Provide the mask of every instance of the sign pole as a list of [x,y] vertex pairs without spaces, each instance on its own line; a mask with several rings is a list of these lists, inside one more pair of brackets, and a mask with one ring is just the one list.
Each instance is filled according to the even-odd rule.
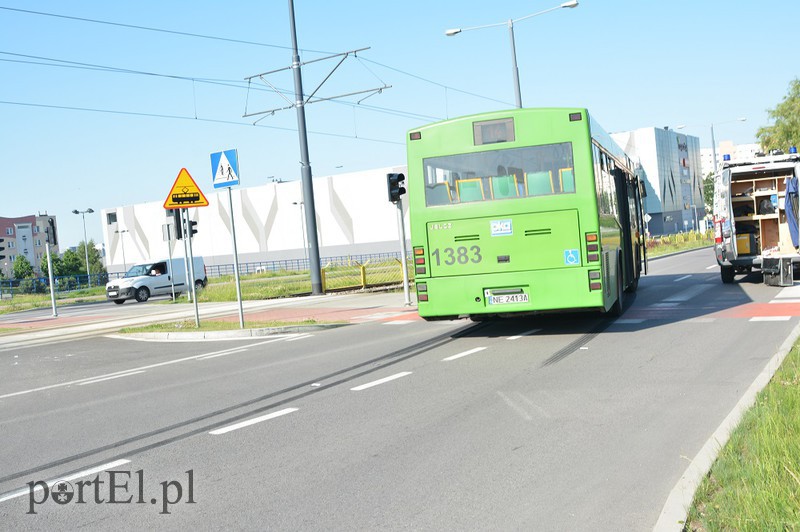
[[401,260],[403,275],[403,281],[405,301],[406,306],[411,306],[410,296],[408,270],[407,258],[406,241],[402,200],[398,199],[396,203],[398,214],[398,221],[400,237]]
[[244,323],[242,301],[240,282],[240,269],[239,264],[234,221],[233,205],[231,187],[227,187],[228,193],[232,239],[234,264],[234,272],[238,305],[240,329],[244,329]]
[[183,235],[184,253],[184,281],[188,300],[192,302],[192,292],[189,286],[189,260],[188,262],[189,253],[186,234],[186,227],[188,224],[184,223],[184,212],[186,209],[178,209],[180,214],[180,221]]
[[52,305],[53,317],[58,317],[55,295],[54,278],[51,256],[49,240],[46,240],[46,248],[48,271],[48,275],[50,287],[51,303]]
[[163,225],[165,239],[168,244],[169,268],[169,275],[171,287],[172,299],[175,302],[174,273],[172,255],[172,246],[174,231],[174,226],[169,223]]
[[233,258],[234,262],[234,276],[235,280],[240,328],[244,330],[244,322],[240,278],[240,269],[238,257],[232,195],[231,187],[239,184],[239,175],[238,152],[235,148],[210,154],[211,163],[212,183],[215,189],[220,188],[227,188],[228,192],[228,196]]
[[189,266],[190,276],[191,292],[194,305],[196,327],[200,327],[199,311],[196,292],[196,287],[193,260],[192,244],[191,225],[189,222],[189,216],[188,209],[184,209],[186,212],[186,226],[189,230],[189,234],[184,233],[185,240],[188,240],[189,256]]

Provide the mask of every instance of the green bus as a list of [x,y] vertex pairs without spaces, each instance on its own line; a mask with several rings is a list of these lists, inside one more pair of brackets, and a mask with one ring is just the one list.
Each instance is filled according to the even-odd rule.
[[426,320],[469,317],[475,320],[532,313],[585,310],[622,315],[624,292],[634,292],[647,265],[642,202],[645,189],[624,152],[583,108],[541,108],[500,111],[452,119],[411,130],[407,142],[408,164],[408,198],[418,312]]

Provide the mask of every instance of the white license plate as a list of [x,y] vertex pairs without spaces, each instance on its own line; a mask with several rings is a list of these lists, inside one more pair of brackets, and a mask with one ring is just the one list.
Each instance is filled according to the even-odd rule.
[[528,294],[521,294],[491,295],[488,298],[488,303],[491,305],[504,304],[521,303],[525,303],[529,302]]
[[118,292],[114,291],[110,291],[109,293],[108,291],[108,296],[111,297],[116,297],[118,294]]

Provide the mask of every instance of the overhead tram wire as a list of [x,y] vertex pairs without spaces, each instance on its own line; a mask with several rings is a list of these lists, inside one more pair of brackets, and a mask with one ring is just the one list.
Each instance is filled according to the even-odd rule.
[[[0,51],[0,54],[39,60],[48,62],[16,60],[0,58],[0,62],[10,62],[40,66],[49,66],[61,68],[68,68],[146,76],[202,83],[245,90],[255,90],[266,92],[271,92],[263,87],[254,86],[250,87],[240,80],[230,80],[173,75],[128,69],[120,67],[107,66],[59,59]],[[380,113],[409,118],[427,120],[441,120],[441,117],[426,115],[400,110],[371,105],[366,105],[343,101],[331,101],[336,104],[358,107]],[[293,91],[286,89],[278,89],[285,94],[293,94]],[[312,98],[311,103],[317,100]]]
[[[257,46],[288,50],[293,50],[288,46],[276,45],[251,41],[192,33],[151,27],[114,22],[43,12],[0,6],[0,10],[10,11],[41,16],[45,16],[90,23],[108,25],[125,28],[191,37]],[[304,49],[303,52],[328,54],[329,52],[314,50]]]
[[[170,115],[164,114],[91,108],[32,103],[26,102],[17,102],[0,100],[0,105],[13,105],[27,107],[45,108],[74,111],[102,113],[142,117],[169,119],[213,123],[249,127],[255,127],[284,131],[297,132],[295,128],[254,124],[247,122],[238,122],[227,120],[203,118],[190,116]],[[360,140],[364,140],[372,142],[405,146],[404,142],[341,134],[309,130],[309,134],[339,138]]]
[[[0,6],[0,10],[17,12],[42,16],[46,16],[90,23],[108,25],[140,30],[171,34],[182,36],[257,46],[288,50],[293,48],[286,46],[207,35],[128,24],[50,13]],[[506,105],[511,105],[507,102],[448,86],[434,81],[369,59],[362,58],[363,60],[399,73],[442,88],[471,96]],[[299,49],[304,53],[330,54],[334,52],[306,49]]]

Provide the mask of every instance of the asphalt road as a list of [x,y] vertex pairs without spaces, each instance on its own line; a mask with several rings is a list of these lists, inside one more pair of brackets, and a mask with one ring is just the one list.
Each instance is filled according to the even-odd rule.
[[[653,261],[622,318],[614,320],[595,315],[571,314],[475,324],[469,322],[375,321],[324,331],[233,341],[185,343],[147,342],[100,337],[0,351],[0,529],[234,528],[283,530],[448,529],[493,530],[645,530],[653,527],[669,493],[689,463],[798,323],[800,293],[756,283],[756,276],[723,286],[711,252],[703,250]],[[29,493],[28,482],[65,479],[51,490]]]

